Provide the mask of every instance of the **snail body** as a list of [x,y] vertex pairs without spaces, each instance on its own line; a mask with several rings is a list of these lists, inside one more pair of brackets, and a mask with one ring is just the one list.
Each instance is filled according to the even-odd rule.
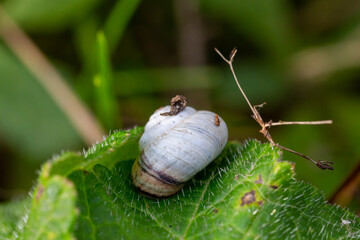
[[132,178],[135,186],[144,194],[151,197],[164,198],[173,195],[180,190],[187,181],[204,168],[220,154],[225,147],[228,137],[228,132],[226,124],[217,114],[207,111],[196,111],[194,108],[186,107],[179,112],[173,115],[167,114],[172,109],[169,105],[156,111],[150,118],[145,127],[145,131],[139,142],[140,155],[135,162],[132,169]]

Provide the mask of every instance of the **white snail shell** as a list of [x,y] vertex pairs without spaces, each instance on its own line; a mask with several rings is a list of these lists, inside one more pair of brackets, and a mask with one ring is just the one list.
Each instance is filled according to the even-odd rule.
[[185,109],[173,116],[162,116],[161,113],[165,113],[170,111],[170,106],[166,106],[156,111],[150,118],[145,127],[145,131],[140,140],[139,144],[141,153],[139,158],[135,162],[132,169],[132,176],[135,186],[144,194],[151,197],[162,198],[173,195],[182,188],[186,181],[187,181],[204,168],[220,154],[225,147],[228,137],[228,132],[226,124],[217,114],[207,111],[197,111],[193,108],[187,106]]

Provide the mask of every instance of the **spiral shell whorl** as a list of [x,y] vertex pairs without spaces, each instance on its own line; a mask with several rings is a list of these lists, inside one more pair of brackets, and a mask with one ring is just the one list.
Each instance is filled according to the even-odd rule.
[[160,113],[169,111],[170,106],[167,106],[153,113],[145,127],[145,131],[139,142],[141,154],[133,166],[132,175],[134,183],[142,192],[154,197],[168,197],[180,190],[184,183],[205,167],[220,154],[226,144],[228,136],[228,132],[225,122],[220,118],[220,126],[215,124],[215,113],[207,111],[197,111],[191,107],[187,107],[175,116],[161,116]]

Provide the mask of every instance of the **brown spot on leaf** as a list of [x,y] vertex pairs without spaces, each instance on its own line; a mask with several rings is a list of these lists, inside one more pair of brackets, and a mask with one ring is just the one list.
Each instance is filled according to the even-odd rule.
[[294,171],[296,166],[296,164],[295,163],[291,163],[291,170]]
[[279,187],[276,185],[270,185],[271,188],[276,189]]
[[213,211],[214,213],[218,213],[219,210],[215,208]]
[[220,120],[218,114],[215,113],[215,124],[216,126],[220,126]]
[[74,186],[73,182],[67,179],[65,179],[65,182],[68,186],[73,187]]
[[262,176],[260,173],[259,176],[257,180],[256,179],[255,184],[259,184],[257,183],[262,184],[263,184],[263,181]]
[[170,112],[161,113],[160,115],[165,116],[172,116],[176,115],[180,112],[186,108],[188,101],[185,96],[180,95],[176,95],[175,97],[171,99],[171,105]]
[[241,206],[245,205],[250,204],[256,201],[256,191],[252,190],[252,191],[245,193],[243,197],[241,198],[242,204],[241,202]]
[[39,185],[38,190],[37,190],[35,198],[37,202],[38,202],[44,191],[44,187],[41,185]]

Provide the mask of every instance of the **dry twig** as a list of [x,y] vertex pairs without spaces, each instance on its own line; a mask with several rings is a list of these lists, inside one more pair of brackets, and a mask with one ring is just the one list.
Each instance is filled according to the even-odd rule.
[[266,103],[258,105],[252,105],[240,85],[234,70],[233,67],[233,61],[237,51],[235,47],[230,54],[229,59],[225,58],[218,49],[215,48],[215,50],[229,66],[239,89],[249,106],[252,112],[252,116],[257,123],[261,126],[261,130],[259,132],[263,134],[265,138],[269,141],[271,145],[300,156],[316,164],[319,168],[323,170],[328,169],[333,170],[332,166],[333,162],[325,161],[316,161],[303,154],[297,152],[288,148],[282,146],[276,143],[275,143],[268,130],[271,126],[288,125],[300,124],[305,125],[331,124],[333,122],[330,120],[321,121],[307,122],[284,122],[280,121],[278,122],[274,122],[270,121],[266,123],[262,118],[258,110],[259,108],[263,107]]

